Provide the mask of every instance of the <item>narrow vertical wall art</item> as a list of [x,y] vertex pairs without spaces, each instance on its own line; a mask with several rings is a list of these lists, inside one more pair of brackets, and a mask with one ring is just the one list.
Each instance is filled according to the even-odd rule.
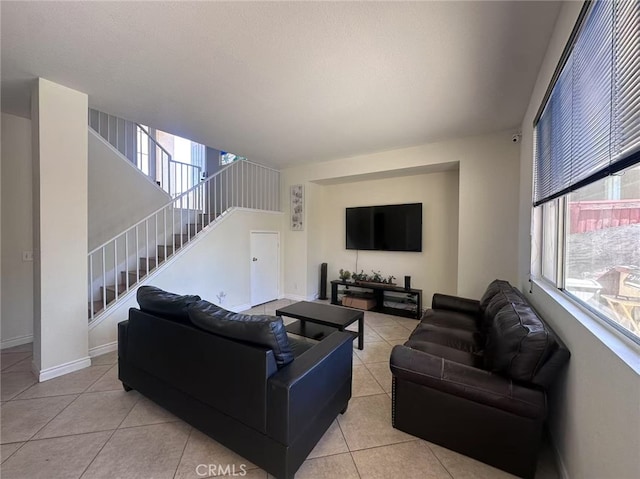
[[290,196],[291,202],[290,206],[291,216],[291,229],[295,231],[304,231],[304,189],[303,185],[292,185],[290,191]]

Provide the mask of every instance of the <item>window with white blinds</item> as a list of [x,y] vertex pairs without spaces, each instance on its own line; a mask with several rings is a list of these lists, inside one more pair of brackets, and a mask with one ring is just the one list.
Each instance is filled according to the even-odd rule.
[[534,205],[539,205],[625,168],[640,160],[640,0],[600,0],[587,2],[555,78],[544,105],[535,123],[535,150]]

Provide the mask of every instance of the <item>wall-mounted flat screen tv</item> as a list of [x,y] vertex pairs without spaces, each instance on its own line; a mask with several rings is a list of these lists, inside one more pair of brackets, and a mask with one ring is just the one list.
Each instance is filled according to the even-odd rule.
[[422,252],[422,203],[409,204],[361,207],[346,208],[346,249],[361,250],[400,251]]

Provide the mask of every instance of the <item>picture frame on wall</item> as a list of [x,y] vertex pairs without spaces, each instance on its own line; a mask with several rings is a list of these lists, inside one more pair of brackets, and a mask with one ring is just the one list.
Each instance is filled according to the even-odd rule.
[[291,223],[291,230],[296,231],[304,231],[304,186],[300,184],[297,185],[292,185],[290,189],[290,201]]

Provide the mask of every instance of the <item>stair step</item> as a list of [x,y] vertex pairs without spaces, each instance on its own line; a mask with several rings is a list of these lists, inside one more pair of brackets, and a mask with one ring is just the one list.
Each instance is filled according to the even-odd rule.
[[167,258],[174,254],[174,252],[181,248],[179,244],[175,246],[175,247],[171,245],[163,246],[165,245],[160,245],[156,248],[158,248],[158,253],[159,257],[166,258]]
[[204,214],[202,214],[198,215],[197,219],[197,223],[202,225],[205,226],[212,222],[216,219],[216,215],[212,213],[211,215],[202,213]]
[[[103,299],[106,291],[107,304],[113,301],[117,298],[115,293],[116,289],[115,285],[109,285],[105,288],[100,286],[100,294]],[[127,290],[125,282],[118,285],[118,296],[122,295]]]
[[[139,271],[121,271],[121,282],[118,286],[118,297],[127,291],[127,274],[129,288],[137,282],[138,278],[143,279],[147,274],[147,263],[149,272],[154,270],[171,256],[178,250],[192,239],[209,224],[214,221],[220,215],[202,213],[197,215],[196,222],[187,224],[187,233],[178,234],[174,234],[174,245],[157,245],[158,257],[139,257]],[[102,298],[106,293],[107,306],[115,300],[115,285],[109,285],[105,288],[100,286],[100,294]],[[104,303],[101,299],[93,301],[93,310],[94,316],[103,310]],[[88,317],[91,318],[91,301],[88,304]]]
[[[93,301],[93,310],[94,316],[96,315],[103,310],[103,301],[101,300],[95,300],[97,301]],[[91,309],[92,303],[88,301],[88,318],[91,318]]]
[[199,223],[189,223],[187,226],[189,232],[192,238],[194,236],[203,229],[206,225],[207,224]]
[[139,267],[140,271],[146,271],[147,267],[147,262],[149,267],[149,272],[156,268],[158,264],[162,264],[165,260],[163,256],[159,254],[156,261],[156,257],[149,257],[147,258],[143,257],[139,258]]
[[[116,297],[116,288],[115,284],[106,286],[106,288],[100,286],[100,294],[103,299],[106,292],[107,298],[107,303],[108,305],[111,301],[115,301]],[[118,297],[125,293],[127,290],[127,285],[123,283],[118,285]]]
[[137,282],[137,274],[139,274],[139,278],[141,279],[146,276],[147,272],[145,268],[144,270],[139,270],[138,272],[134,271],[130,271],[128,272],[122,271],[121,274],[121,282],[126,285],[127,278],[127,274],[129,280],[128,282],[130,287]]
[[181,243],[183,245],[187,243],[190,239],[191,238],[193,238],[193,235],[185,234],[175,234],[174,236],[174,240],[175,246],[180,247]]

